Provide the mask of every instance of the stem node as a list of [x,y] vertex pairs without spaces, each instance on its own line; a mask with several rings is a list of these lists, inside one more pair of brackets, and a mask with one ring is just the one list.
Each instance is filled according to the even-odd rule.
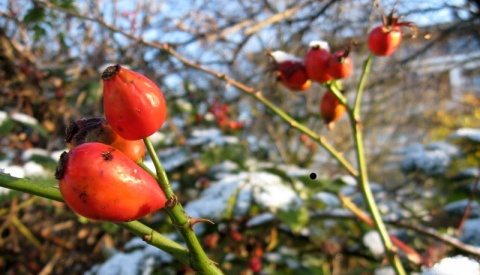
[[173,193],[167,201],[165,205],[165,206],[167,209],[171,209],[177,205],[178,201],[178,199],[176,195],[174,194]]

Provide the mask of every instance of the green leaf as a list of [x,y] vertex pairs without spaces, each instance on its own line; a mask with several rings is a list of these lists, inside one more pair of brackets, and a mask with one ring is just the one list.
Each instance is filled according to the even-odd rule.
[[62,8],[77,12],[77,10],[74,4],[74,0],[57,0],[56,2],[55,0],[57,6],[62,7]]
[[11,133],[15,125],[14,121],[12,119],[8,118],[7,117],[0,125],[0,137],[3,137]]
[[96,81],[97,82],[92,82],[88,83],[85,87],[85,89],[87,93],[87,99],[91,102],[98,102],[98,101],[102,95],[102,92],[100,82]]
[[309,216],[308,209],[305,207],[301,207],[296,209],[280,210],[278,213],[278,215],[283,222],[289,226],[294,233],[298,233],[309,221]]
[[34,40],[37,41],[42,37],[46,35],[46,30],[42,27],[38,25],[36,25],[33,27],[34,33]]
[[23,19],[23,22],[26,23],[37,23],[43,21],[45,18],[45,11],[43,8],[39,7],[34,7],[27,11],[27,12]]
[[48,133],[42,125],[40,125],[36,119],[32,119],[32,122],[26,121],[22,119],[18,119],[13,118],[15,121],[19,123],[28,127],[32,128],[32,130],[36,131],[42,136],[46,138],[48,138]]
[[107,233],[112,234],[116,232],[120,229],[118,225],[114,223],[106,222],[102,222],[101,226],[103,230]]
[[9,202],[14,198],[18,197],[20,193],[18,191],[10,190],[4,190],[4,192],[0,193],[0,202],[1,204]]

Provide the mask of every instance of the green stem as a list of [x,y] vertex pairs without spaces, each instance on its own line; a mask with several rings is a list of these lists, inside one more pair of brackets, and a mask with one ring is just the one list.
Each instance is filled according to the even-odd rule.
[[177,198],[172,190],[166,173],[161,163],[149,138],[145,138],[144,141],[148,152],[151,157],[155,167],[157,176],[155,177],[161,188],[164,192],[167,198],[166,206],[164,209],[172,220],[172,222],[177,228],[184,239],[190,252],[190,262],[188,265],[197,272],[203,274],[223,274],[221,270],[210,260],[204,251],[193,230],[193,227],[195,223],[192,218],[188,216],[180,202],[178,202]]
[[63,199],[59,190],[59,189],[46,184],[36,183],[26,179],[18,178],[13,177],[8,174],[2,173],[0,171],[0,186],[6,188],[35,195],[45,198],[57,201],[63,202]]
[[[174,196],[174,193],[169,183],[168,177],[156,153],[152,143],[150,139],[145,137],[144,142],[146,147],[152,160],[155,167],[157,177],[157,181],[164,192],[167,198]],[[148,169],[147,172],[149,171]]]
[[151,228],[137,221],[130,221],[132,222],[118,223],[116,224],[126,229],[133,234],[141,238],[145,241],[151,245],[156,247],[168,253],[183,264],[188,265],[190,264],[190,257],[188,249],[173,241],[165,237]]
[[354,120],[351,120],[351,126],[354,134],[354,138],[356,149],[356,155],[358,163],[359,175],[358,179],[361,190],[369,211],[375,224],[375,226],[381,237],[388,257],[397,274],[402,275],[406,274],[400,259],[396,252],[385,225],[383,221],[379,210],[372,193],[368,177],[367,164],[365,158],[363,135],[361,129],[361,125]]
[[[357,179],[364,198],[375,225],[375,227],[379,233],[386,251],[388,257],[397,274],[402,275],[406,274],[400,259],[396,252],[385,225],[383,221],[379,210],[374,198],[369,181],[368,174],[367,163],[365,158],[363,134],[362,133],[362,126],[360,122],[360,111],[359,111],[361,99],[365,85],[366,80],[370,70],[373,57],[372,53],[366,60],[360,82],[358,88],[354,108],[352,109],[347,106],[348,116],[349,114],[351,128],[353,133],[359,174]],[[331,84],[328,86],[341,102],[342,98],[337,95],[342,95],[335,85]]]
[[368,77],[373,59],[375,54],[371,53],[364,63],[363,72],[358,85],[356,99],[355,98],[354,113],[353,111],[354,118],[358,120],[360,117],[360,112],[361,108],[360,107],[364,89],[366,81]]
[[[189,266],[190,262],[189,251],[184,247],[177,243],[165,237],[151,228],[137,221],[131,221],[133,222],[117,223],[116,224],[128,230],[133,234],[142,238],[150,244],[168,253],[184,264]],[[0,186],[6,188],[31,194],[41,197],[61,202],[64,201],[58,188],[44,184],[36,183],[26,179],[16,178],[4,173],[0,173]]]

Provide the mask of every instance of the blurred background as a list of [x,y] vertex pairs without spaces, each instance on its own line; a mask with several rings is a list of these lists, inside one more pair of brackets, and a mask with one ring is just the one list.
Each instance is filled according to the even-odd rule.
[[[56,185],[53,174],[59,154],[65,150],[64,131],[69,122],[84,117],[103,116],[101,73],[110,64],[122,64],[151,78],[162,89],[167,100],[169,116],[167,123],[152,139],[180,199],[191,216],[213,219],[217,224],[196,227],[208,254],[228,274],[293,274],[370,274],[382,267],[378,238],[366,238],[371,228],[355,219],[341,204],[337,194],[349,196],[362,209],[363,203],[355,182],[328,154],[253,98],[212,75],[187,66],[155,45],[168,44],[187,59],[203,67],[223,73],[257,90],[297,120],[326,138],[351,162],[356,162],[347,115],[337,122],[334,130],[329,130],[320,117],[319,102],[326,89],[317,83],[304,93],[294,93],[278,84],[269,51],[282,50],[303,58],[311,41],[325,40],[335,52],[353,41],[359,42],[351,54],[355,67],[354,75],[343,82],[347,97],[353,101],[364,61],[369,54],[366,39],[370,30],[381,24],[381,13],[369,0],[336,1],[286,0],[233,1],[88,1],[61,0],[47,1],[1,0],[0,8],[0,168],[14,176]],[[480,2],[473,0],[386,1],[378,2],[387,15],[393,8],[403,21],[412,21],[419,27],[417,32],[406,29],[401,46],[391,57],[375,57],[363,99],[362,114],[370,176],[382,212],[394,225],[389,229],[423,257],[421,262],[404,260],[408,270],[415,271],[444,257],[460,254],[477,257],[434,237],[394,222],[403,221],[457,237],[465,244],[480,245],[476,230],[480,211],[476,198],[479,173],[480,111]],[[2,188],[0,198],[0,272],[7,274],[105,274],[109,270],[116,274],[186,274],[193,272],[167,255],[147,246],[113,224],[92,222],[77,216],[64,205]],[[181,241],[163,213],[155,213],[142,220],[173,239]]]

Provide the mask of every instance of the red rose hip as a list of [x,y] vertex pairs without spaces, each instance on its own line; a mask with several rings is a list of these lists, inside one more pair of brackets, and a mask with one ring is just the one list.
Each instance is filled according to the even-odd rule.
[[154,82],[141,74],[127,69],[118,65],[108,67],[103,73],[102,76],[104,87],[103,103],[105,115],[112,128],[122,137],[128,140],[136,140],[146,138],[161,128],[166,118],[167,112],[166,103],[164,99],[162,91],[158,88]]
[[154,178],[119,150],[103,143],[84,143],[74,148],[68,153],[64,152],[61,157],[60,162],[55,175],[59,182],[60,191],[66,203],[72,210],[80,215],[91,219],[115,222],[124,222],[138,219],[154,211],[164,207],[166,202],[166,197]]

